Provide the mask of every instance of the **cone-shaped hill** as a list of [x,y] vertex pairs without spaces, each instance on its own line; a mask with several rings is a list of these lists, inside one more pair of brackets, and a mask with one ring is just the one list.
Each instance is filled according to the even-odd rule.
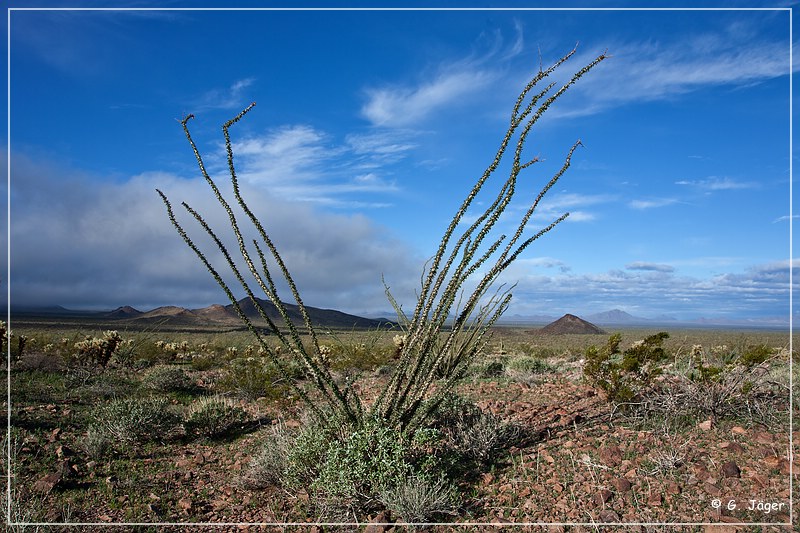
[[606,332],[593,324],[574,315],[570,314],[565,314],[564,316],[540,329],[537,333],[544,334],[606,334]]

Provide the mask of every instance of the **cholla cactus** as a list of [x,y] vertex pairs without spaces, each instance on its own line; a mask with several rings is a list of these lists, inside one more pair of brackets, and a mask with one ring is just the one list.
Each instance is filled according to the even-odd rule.
[[5,353],[4,349],[7,344],[8,340],[8,333],[7,327],[5,321],[0,321],[0,353],[4,358]]
[[111,357],[123,341],[118,332],[109,330],[105,331],[102,338],[97,338],[90,336],[86,336],[84,340],[79,342],[75,343],[74,348],[78,350],[76,358],[81,364],[92,363],[106,367]]
[[330,361],[332,354],[333,356],[333,351],[331,347],[327,345],[320,345],[318,355],[319,362],[326,368],[330,367]]

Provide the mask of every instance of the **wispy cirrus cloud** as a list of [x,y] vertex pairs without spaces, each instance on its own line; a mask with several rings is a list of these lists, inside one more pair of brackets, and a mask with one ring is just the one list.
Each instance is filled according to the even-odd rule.
[[[415,145],[387,132],[347,135],[343,141],[326,132],[312,126],[300,124],[284,126],[234,142],[233,149],[236,154],[237,174],[242,180],[275,196],[295,201],[303,201],[338,208],[382,208],[391,206],[390,196],[401,190],[392,176],[391,166],[405,158]],[[215,165],[220,172],[227,172],[226,164],[219,157]]]
[[380,88],[370,88],[365,90],[367,101],[361,109],[362,115],[373,125],[389,127],[403,127],[417,123],[435,110],[458,101],[465,96],[487,86],[496,76],[488,70],[456,70],[440,73],[435,79],[412,86],[388,86]]
[[682,180],[674,182],[677,185],[687,186],[706,191],[739,190],[756,188],[760,185],[756,182],[741,181],[726,177],[713,176],[702,180]]
[[246,98],[247,89],[255,83],[255,78],[249,77],[233,81],[228,87],[211,89],[199,96],[194,103],[193,109],[200,111],[213,110],[230,110],[243,109],[252,99]]
[[653,198],[651,199],[639,199],[628,202],[628,206],[633,209],[640,210],[644,210],[663,207],[677,203],[679,201],[674,198]]
[[467,98],[482,91],[504,77],[503,71],[508,62],[524,51],[523,25],[518,21],[514,21],[515,40],[507,47],[502,33],[498,30],[481,35],[476,45],[484,49],[480,52],[474,52],[464,57],[444,61],[430,69],[431,74],[410,83],[390,83],[364,88],[365,102],[361,108],[361,115],[374,126],[397,128],[415,126],[439,110],[459,105]]
[[[798,64],[790,65],[788,40],[755,40],[742,24],[699,33],[692,38],[678,41],[653,41],[605,43],[612,57],[573,90],[579,96],[573,100],[568,111],[558,107],[551,115],[568,116],[582,116],[600,112],[608,108],[635,102],[663,100],[711,86],[732,86],[741,87],[788,75],[799,68]],[[574,60],[578,64],[589,63],[591,54],[587,50]]]

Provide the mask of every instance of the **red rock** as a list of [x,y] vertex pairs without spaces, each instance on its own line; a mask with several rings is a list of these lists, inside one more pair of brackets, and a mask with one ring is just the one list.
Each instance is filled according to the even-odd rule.
[[745,435],[749,432],[746,429],[739,426],[735,426],[731,428],[731,432],[735,434],[741,435]]
[[631,482],[624,478],[617,478],[612,481],[612,483],[619,492],[626,492],[630,490],[632,486]]
[[680,486],[674,481],[668,481],[665,486],[666,492],[669,494],[679,494],[681,491]]
[[177,504],[180,509],[188,513],[189,509],[190,511],[192,507],[192,502],[190,498],[183,498],[179,500],[178,500]]
[[593,500],[596,505],[601,506],[611,500],[613,493],[607,489],[603,489],[594,495]]
[[602,522],[619,522],[620,518],[618,514],[612,510],[606,509],[599,512],[599,517]]
[[708,431],[712,429],[713,425],[712,419],[708,419],[708,420],[701,422],[697,425],[698,429],[705,431]]
[[648,505],[652,506],[656,506],[660,507],[662,504],[663,499],[661,494],[656,492],[651,492],[648,497]]
[[740,469],[736,463],[732,461],[729,461],[722,465],[721,470],[723,475],[728,478],[739,477],[741,473]]
[[57,484],[61,481],[62,477],[60,473],[51,473],[44,476],[35,482],[33,484],[31,488],[37,492],[48,493],[53,490]]

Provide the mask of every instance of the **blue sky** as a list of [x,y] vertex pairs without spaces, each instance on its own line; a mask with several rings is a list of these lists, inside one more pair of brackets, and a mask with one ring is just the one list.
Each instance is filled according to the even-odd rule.
[[[536,242],[504,275],[503,281],[517,284],[509,315],[586,314],[617,308],[642,317],[756,319],[789,316],[790,255],[790,14],[787,10],[565,11],[517,10],[375,11],[161,11],[13,10],[10,16],[10,174],[11,303],[100,309],[128,305],[144,309],[171,304],[195,307],[225,302],[225,296],[172,229],[154,188],[162,189],[176,204],[186,200],[220,228],[226,221],[202,180],[178,120],[192,112],[191,130],[213,176],[224,183],[226,171],[220,125],[253,101],[258,105],[231,130],[242,188],[280,248],[308,304],[370,315],[390,308],[383,294],[381,274],[405,306],[411,306],[424,261],[434,253],[443,231],[465,195],[494,157],[519,91],[537,71],[578,46],[576,54],[552,76],[559,83],[604,51],[611,55],[558,100],[535,127],[525,151],[544,160],[523,172],[515,200],[498,228],[506,232],[560,165],[573,142],[582,140],[571,167],[545,198],[529,226],[532,233],[568,210],[571,217]],[[501,167],[486,193],[506,180]],[[136,2],[140,9],[165,3]]]

